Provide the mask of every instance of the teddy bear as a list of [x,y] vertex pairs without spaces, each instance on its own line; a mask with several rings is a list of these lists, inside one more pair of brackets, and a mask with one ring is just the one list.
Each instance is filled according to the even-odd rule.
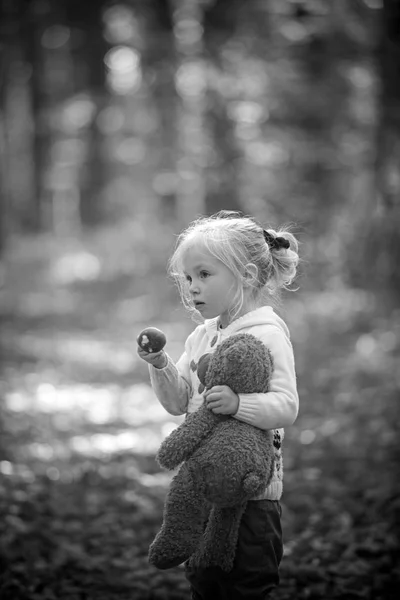
[[[187,561],[191,565],[204,566],[218,565],[227,572],[232,568],[236,547],[240,521],[248,501],[262,492],[271,480],[274,466],[273,432],[262,430],[228,415],[215,414],[207,408],[205,402],[197,411],[187,414],[185,420],[162,442],[156,457],[161,467],[171,470],[179,468],[172,481],[165,501],[162,526],[149,548],[149,562],[159,569],[168,569]],[[201,356],[197,366],[198,376],[205,389],[220,385],[228,385],[237,394],[267,392],[273,368],[273,360],[270,352],[262,342],[252,334],[240,333],[231,336],[218,345],[214,352]]]

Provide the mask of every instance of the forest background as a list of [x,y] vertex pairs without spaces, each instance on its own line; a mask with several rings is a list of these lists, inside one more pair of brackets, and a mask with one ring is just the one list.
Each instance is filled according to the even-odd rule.
[[290,326],[295,352],[301,405],[298,420],[286,433],[283,511],[285,550],[277,599],[329,598],[387,600],[399,597],[400,581],[398,525],[400,509],[399,438],[400,140],[400,3],[395,0],[84,0],[3,0],[0,4],[0,349],[0,595],[3,600],[83,600],[182,599],[190,597],[182,568],[159,573],[147,563],[147,548],[159,528],[170,475],[160,470],[153,458],[161,440],[182,420],[163,411],[149,386],[147,368],[136,356],[135,337],[146,324],[165,330],[170,354],[176,359],[193,327],[164,271],[177,234],[194,216],[228,208],[250,214],[266,225],[291,224],[300,241],[301,264],[296,291],[287,293],[279,310]]

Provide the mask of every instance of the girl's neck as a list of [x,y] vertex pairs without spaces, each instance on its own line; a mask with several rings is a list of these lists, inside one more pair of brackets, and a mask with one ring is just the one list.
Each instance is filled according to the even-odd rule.
[[222,320],[220,316],[218,319],[218,323],[217,324],[219,329],[224,329],[238,319],[255,310],[259,308],[263,305],[259,300],[258,302],[247,303],[243,305],[240,311],[235,317],[228,320],[226,319]]

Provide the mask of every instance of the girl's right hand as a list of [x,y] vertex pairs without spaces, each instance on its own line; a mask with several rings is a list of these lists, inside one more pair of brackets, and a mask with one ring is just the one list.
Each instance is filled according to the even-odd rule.
[[140,358],[144,360],[144,361],[158,369],[166,368],[168,360],[164,350],[158,352],[150,353],[143,349],[138,345],[137,348],[137,352]]

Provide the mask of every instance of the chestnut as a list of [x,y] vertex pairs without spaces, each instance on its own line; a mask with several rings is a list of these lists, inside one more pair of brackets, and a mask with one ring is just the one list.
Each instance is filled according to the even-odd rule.
[[164,347],[166,343],[166,337],[164,333],[160,330],[154,327],[148,327],[140,332],[137,338],[137,342],[140,347],[146,351],[150,353],[156,353],[161,351]]

